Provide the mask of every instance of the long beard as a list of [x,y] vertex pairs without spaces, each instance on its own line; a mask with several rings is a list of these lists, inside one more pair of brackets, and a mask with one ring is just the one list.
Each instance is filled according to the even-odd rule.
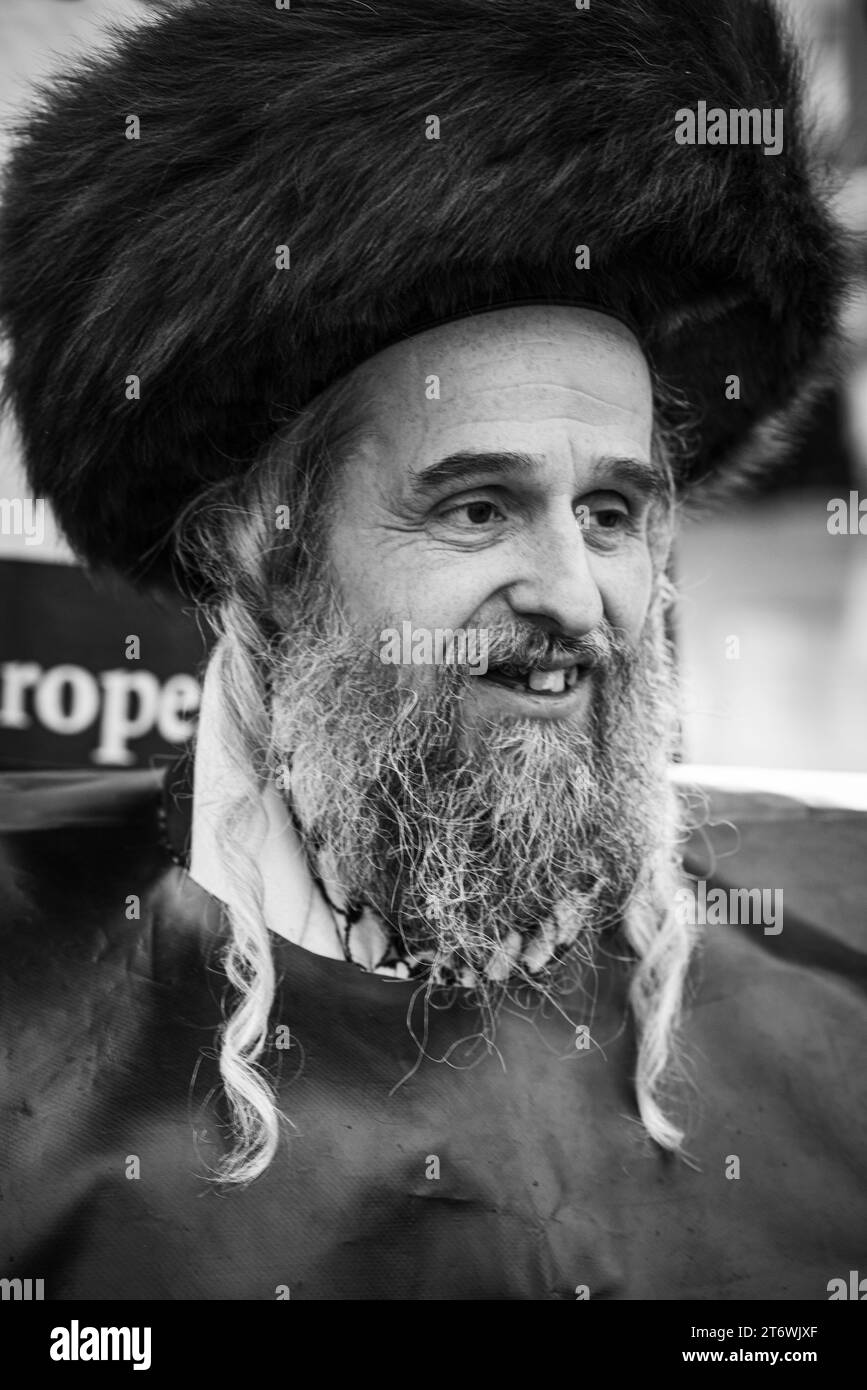
[[[474,676],[451,666],[439,667],[426,687],[412,690],[348,627],[328,598],[300,603],[271,666],[272,758],[291,769],[288,797],[309,849],[354,903],[372,908],[400,953],[411,965],[423,963],[436,983],[471,985],[523,981],[547,989],[564,955],[592,960],[597,939],[621,921],[626,905],[656,855],[667,852],[666,775],[675,729],[673,681],[664,637],[662,600],[658,594],[635,649],[605,626],[575,648],[591,653],[594,663],[590,714],[582,722],[521,720],[472,727],[463,708]],[[494,639],[503,653],[524,641],[547,642],[537,634],[511,632]]]

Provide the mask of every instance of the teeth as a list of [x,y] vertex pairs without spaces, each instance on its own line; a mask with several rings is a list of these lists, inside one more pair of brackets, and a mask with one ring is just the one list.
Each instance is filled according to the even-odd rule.
[[574,666],[566,672],[566,685],[569,689],[574,688],[578,681],[579,672],[577,666]]
[[535,669],[530,671],[528,678],[529,688],[534,691],[544,691],[552,693],[563,693],[566,687],[565,672],[561,670],[545,671]]

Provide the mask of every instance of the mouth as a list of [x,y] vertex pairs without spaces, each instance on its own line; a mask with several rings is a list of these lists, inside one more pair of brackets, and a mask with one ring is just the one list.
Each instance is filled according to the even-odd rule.
[[578,664],[563,668],[543,668],[539,666],[523,667],[510,663],[504,663],[497,666],[491,666],[480,678],[520,693],[537,695],[548,699],[566,695],[589,675],[589,666]]

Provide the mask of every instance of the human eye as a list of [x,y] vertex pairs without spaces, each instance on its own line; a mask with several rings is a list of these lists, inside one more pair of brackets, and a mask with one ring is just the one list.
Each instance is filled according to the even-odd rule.
[[505,520],[505,515],[501,507],[489,497],[470,497],[451,502],[439,508],[437,516],[440,521],[463,531],[478,530],[489,528]]
[[575,508],[576,519],[588,537],[613,538],[621,534],[625,535],[634,533],[639,527],[639,520],[629,502],[622,494],[607,492],[594,494],[583,499]]

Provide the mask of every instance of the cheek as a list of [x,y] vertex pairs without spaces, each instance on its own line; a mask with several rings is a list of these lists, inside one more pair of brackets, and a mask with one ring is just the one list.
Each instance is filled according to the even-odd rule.
[[431,629],[460,627],[468,623],[490,596],[490,587],[483,567],[460,563],[455,557],[442,558],[415,554],[391,566],[387,563],[380,565],[377,580],[378,610],[400,619],[410,619],[414,625]]
[[329,570],[345,611],[361,628],[370,623],[410,621],[417,627],[440,628],[458,627],[466,623],[490,595],[490,565],[480,557],[445,554],[422,538],[389,533],[375,524],[370,527],[338,517],[325,549]]
[[338,528],[333,535],[327,554],[330,574],[343,608],[356,623],[360,623],[372,615],[388,611],[385,595],[387,588],[381,566],[377,562],[375,547],[368,544],[364,536],[356,531],[343,534]]
[[345,610],[360,625],[381,620],[398,621],[410,619],[418,626],[446,626],[458,603],[460,587],[452,582],[453,576],[446,570],[431,566],[408,545],[392,547],[380,537],[357,532],[351,538],[339,539],[329,553],[331,572]]
[[595,568],[595,577],[602,599],[605,616],[611,625],[624,632],[631,641],[636,644],[643,630],[650,606],[654,582],[654,568],[649,550],[644,546],[629,555],[600,561]]
[[377,615],[388,612],[393,577],[384,559],[381,538],[374,527],[354,508],[351,497],[338,502],[337,513],[326,539],[325,554],[328,581],[332,584],[345,612],[355,623],[363,625]]

